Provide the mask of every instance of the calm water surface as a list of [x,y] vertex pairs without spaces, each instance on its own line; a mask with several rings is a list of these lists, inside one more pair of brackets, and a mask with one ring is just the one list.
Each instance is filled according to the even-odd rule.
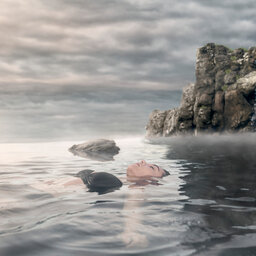
[[[0,144],[1,159],[0,184],[0,255],[27,255],[63,256],[78,255],[217,255],[256,255],[256,138],[253,134],[241,136],[221,136],[186,138],[176,138],[149,143],[141,138],[131,138],[115,140],[121,149],[115,160],[106,162],[74,156],[66,150],[75,142],[63,142],[20,144]],[[100,195],[95,192],[88,192],[86,187],[80,186],[65,189],[59,182],[85,168],[109,172],[124,179],[124,185],[120,190]],[[142,159],[157,164],[168,170],[171,175],[158,180],[135,184],[125,180],[125,173],[127,165]]]

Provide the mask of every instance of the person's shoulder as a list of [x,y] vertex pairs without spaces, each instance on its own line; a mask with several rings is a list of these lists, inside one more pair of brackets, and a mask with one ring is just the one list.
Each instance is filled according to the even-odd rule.
[[114,175],[110,173],[104,172],[95,172],[89,175],[88,179],[89,186],[100,187],[118,187],[122,186],[122,184],[121,180]]

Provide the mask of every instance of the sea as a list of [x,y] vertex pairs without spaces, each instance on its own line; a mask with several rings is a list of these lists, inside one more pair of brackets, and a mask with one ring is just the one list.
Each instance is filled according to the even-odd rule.
[[[103,95],[92,94],[85,100],[81,95],[41,96],[36,93],[32,95],[5,95],[1,102],[2,128],[0,150],[0,256],[74,256],[151,255],[165,256],[174,255],[180,256],[195,255],[245,256],[256,255],[256,134],[181,136],[150,140],[145,137],[145,127],[149,114],[154,108],[165,109],[178,106],[182,92],[169,91],[164,93],[139,91],[139,93],[117,92]],[[120,178],[124,185],[119,189],[102,193],[88,191],[88,187],[81,185],[65,187],[63,181],[73,178],[75,174],[84,169],[108,172]],[[113,138],[121,151],[111,159],[76,156],[67,150],[73,145],[97,138]],[[126,170],[128,165],[143,160],[156,164],[169,171],[170,175],[162,178],[137,183],[126,179]]]

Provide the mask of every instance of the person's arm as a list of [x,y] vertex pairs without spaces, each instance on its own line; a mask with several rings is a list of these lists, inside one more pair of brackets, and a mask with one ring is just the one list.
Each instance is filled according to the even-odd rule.
[[82,178],[71,177],[71,178],[66,180],[63,185],[65,187],[73,186],[76,185],[74,186],[79,185],[83,185],[84,187],[84,184],[82,180],[80,179]]
[[33,188],[44,192],[47,193],[49,193],[55,196],[63,193],[74,191],[81,189],[83,189],[85,186],[82,180],[79,178],[71,176],[66,177],[60,178],[59,178],[55,180],[49,180],[42,182],[38,182],[31,185]]
[[128,192],[128,196],[125,202],[123,210],[124,218],[125,218],[124,225],[124,230],[122,234],[121,235],[122,239],[127,246],[128,247],[146,247],[148,243],[146,236],[146,235],[140,233],[142,222],[143,213],[141,212],[142,208],[141,205],[143,202],[145,198],[144,197],[144,192],[143,188],[136,188],[132,187],[134,188],[129,188]]

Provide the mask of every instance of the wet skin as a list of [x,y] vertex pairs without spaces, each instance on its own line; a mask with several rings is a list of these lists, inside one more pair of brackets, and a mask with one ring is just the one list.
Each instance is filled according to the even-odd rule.
[[140,177],[138,178],[147,177],[155,177],[160,178],[164,176],[169,175],[169,173],[162,168],[157,165],[148,163],[144,160],[142,160],[142,161],[128,166],[127,171],[127,173],[126,171],[128,177]]

